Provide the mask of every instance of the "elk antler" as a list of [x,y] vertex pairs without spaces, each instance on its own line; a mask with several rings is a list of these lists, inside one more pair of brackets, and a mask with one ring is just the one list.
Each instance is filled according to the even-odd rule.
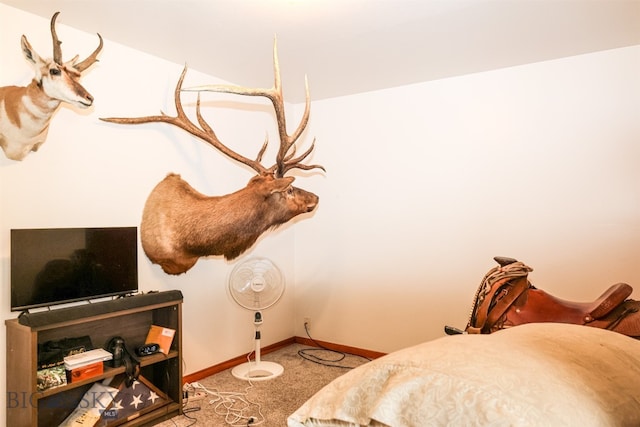
[[[53,56],[54,62],[59,65],[63,65],[61,46],[62,42],[58,38],[55,28],[55,22],[60,12],[56,12],[52,17],[51,22],[51,31],[53,43]],[[73,66],[77,71],[82,72],[90,66],[97,61],[97,56],[102,49],[103,45],[103,40],[100,34],[98,32],[99,41],[99,45],[96,49],[91,55],[81,62],[73,65]]]
[[[274,62],[275,82],[274,87],[270,89],[250,88],[232,85],[208,85],[182,89],[182,85],[187,69],[186,65],[183,70],[174,93],[175,104],[177,116],[169,116],[162,112],[158,115],[133,118],[101,118],[101,120],[114,123],[129,124],[138,124],[154,122],[164,122],[179,127],[213,146],[227,156],[250,167],[260,174],[273,174],[277,177],[281,177],[288,171],[295,168],[304,170],[319,169],[326,170],[321,165],[308,165],[301,163],[314,149],[315,139],[308,150],[301,155],[294,158],[295,152],[295,143],[306,127],[310,112],[310,101],[308,85],[305,77],[306,97],[305,110],[300,123],[292,135],[287,134],[284,105],[281,84],[276,42],[274,40]],[[276,158],[276,164],[268,168],[264,167],[260,162],[268,144],[268,137],[264,142],[255,160],[247,158],[230,149],[219,140],[214,131],[203,118],[200,109],[200,94],[198,93],[196,108],[196,113],[199,126],[190,121],[186,115],[180,101],[180,91],[191,91],[200,92],[205,91],[252,96],[263,96],[271,100],[275,110],[280,140],[280,145]]]
[[[295,168],[307,170],[318,168],[324,170],[321,165],[305,165],[301,163],[314,149],[315,139],[308,150],[297,158],[292,158],[295,154],[295,143],[306,127],[310,113],[310,100],[308,82],[305,75],[305,110],[302,119],[294,133],[290,135],[287,133],[284,103],[282,92],[277,46],[277,40],[274,39],[273,57],[275,81],[272,89],[248,88],[230,85],[208,85],[188,88],[183,91],[205,91],[235,94],[249,96],[262,96],[268,98],[273,104],[278,125],[280,144],[275,163],[268,171],[275,172],[276,176],[281,177],[289,170]],[[262,150],[266,148],[267,140]]]

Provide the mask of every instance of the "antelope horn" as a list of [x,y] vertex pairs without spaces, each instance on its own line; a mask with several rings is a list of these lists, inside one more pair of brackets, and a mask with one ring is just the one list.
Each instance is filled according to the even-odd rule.
[[74,64],[74,68],[79,71],[82,72],[93,64],[98,61],[97,56],[102,49],[103,45],[103,40],[100,34],[98,32],[99,41],[99,45],[93,53],[88,57],[78,64]]
[[53,16],[51,20],[51,31],[53,42],[53,56],[54,62],[58,64],[58,65],[62,65],[62,54],[60,46],[62,42],[58,39],[55,28],[55,23],[56,19],[60,12],[56,12]]

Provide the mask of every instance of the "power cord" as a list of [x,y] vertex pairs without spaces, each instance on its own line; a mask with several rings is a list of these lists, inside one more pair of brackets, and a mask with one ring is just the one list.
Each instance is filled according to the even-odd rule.
[[[305,331],[308,337],[318,348],[307,348],[299,350],[298,353],[303,359],[325,366],[346,369],[353,369],[357,366],[346,366],[337,363],[346,359],[347,356],[352,356],[370,361],[373,360],[367,357],[350,353],[330,349],[322,345],[313,339],[310,334],[307,321],[304,324]],[[326,354],[326,351],[336,355],[336,358],[330,359],[319,356],[313,353],[321,353]]]
[[[186,427],[191,427],[197,423],[197,418],[188,415],[189,413],[196,412],[201,410],[201,406],[197,406],[187,407],[191,403],[190,398],[190,392],[194,390],[188,383],[183,386],[183,397],[182,412],[182,416],[191,421]],[[177,426],[176,422],[172,419],[173,424]]]
[[[203,385],[197,382],[184,385],[197,392],[201,391],[213,397],[209,400],[209,404],[215,405],[214,409],[215,413],[224,417],[226,424],[232,427],[240,427],[255,426],[265,423],[265,418],[262,412],[261,405],[248,399],[248,392],[254,385],[250,382],[244,392],[221,392],[215,389],[211,391]],[[257,411],[257,415],[247,415],[250,414],[256,414]]]
[[[197,423],[197,419],[188,415],[187,416],[188,412],[192,412],[200,410],[200,407],[194,408],[189,408],[185,409],[183,404],[183,411],[182,416],[186,418],[191,421],[191,423],[184,427],[190,427],[196,424]],[[174,419],[172,417],[171,419],[172,423],[177,427],[179,427],[178,426]]]

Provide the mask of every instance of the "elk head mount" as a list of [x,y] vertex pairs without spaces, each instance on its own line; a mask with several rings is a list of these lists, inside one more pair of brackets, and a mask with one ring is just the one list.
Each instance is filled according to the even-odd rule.
[[[141,225],[141,241],[144,252],[153,263],[160,265],[165,273],[177,275],[188,271],[200,257],[222,255],[228,260],[234,259],[251,247],[263,232],[285,223],[300,214],[313,211],[317,205],[319,198],[314,194],[292,186],[294,177],[284,177],[285,173],[293,169],[309,170],[325,168],[319,165],[309,165],[302,163],[314,150],[315,140],[305,152],[297,156],[295,144],[307,126],[310,110],[309,86],[305,79],[306,93],[305,110],[298,126],[292,134],[287,134],[276,42],[274,41],[273,57],[275,82],[271,89],[252,88],[230,85],[212,85],[181,89],[187,69],[185,65],[174,92],[176,116],[161,115],[132,118],[100,118],[108,122],[124,124],[138,124],[154,122],[163,122],[179,127],[207,143],[228,157],[250,167],[257,173],[244,188],[227,195],[208,197],[198,192],[178,175],[171,173],[154,188],[148,197],[144,207]],[[268,143],[268,138],[263,144],[254,161],[230,149],[219,140],[214,131],[204,119],[200,109],[200,95],[202,91],[264,97],[270,100],[275,110],[280,143],[275,164],[269,167],[262,166],[262,158]],[[188,119],[180,102],[181,91],[198,91],[196,107],[197,124]]]
[[87,108],[92,105],[94,98],[79,82],[82,72],[97,61],[97,57],[103,46],[102,37],[98,34],[99,44],[95,51],[83,61],[77,63],[78,55],[66,63],[62,61],[61,42],[56,35],[55,22],[59,12],[55,12],[51,20],[51,33],[53,41],[53,59],[43,59],[34,50],[23,34],[21,38],[21,46],[24,56],[34,66],[35,76],[27,87],[8,86],[0,88],[0,145],[9,159],[22,161],[31,151],[35,151],[45,142],[50,122],[55,112],[62,102],[66,102],[81,108]]

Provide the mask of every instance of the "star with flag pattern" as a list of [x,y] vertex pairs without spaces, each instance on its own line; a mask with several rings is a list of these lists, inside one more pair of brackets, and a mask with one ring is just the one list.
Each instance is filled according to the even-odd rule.
[[124,407],[122,405],[123,398],[119,400],[114,402],[111,408],[109,409],[121,410],[119,409],[124,409]]
[[138,405],[143,403],[141,399],[142,394],[137,394],[139,395],[134,395],[132,401],[130,405],[133,405],[137,410],[138,406]]

